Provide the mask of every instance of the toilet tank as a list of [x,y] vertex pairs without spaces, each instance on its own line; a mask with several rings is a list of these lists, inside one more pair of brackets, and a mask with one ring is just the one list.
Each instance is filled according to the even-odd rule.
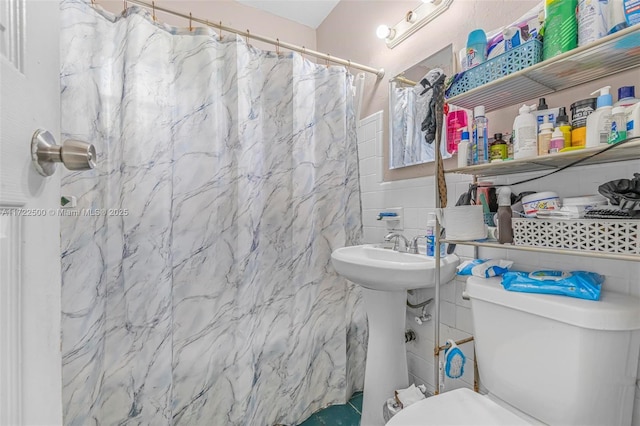
[[477,360],[481,383],[493,395],[542,422],[553,425],[631,425],[640,346],[640,298],[602,291],[600,301],[591,301],[561,296],[510,292],[503,289],[500,278],[484,279],[470,276],[467,282],[467,293],[471,299]]

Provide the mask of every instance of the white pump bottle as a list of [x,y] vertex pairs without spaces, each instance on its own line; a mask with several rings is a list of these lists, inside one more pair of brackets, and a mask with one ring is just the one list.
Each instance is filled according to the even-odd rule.
[[611,127],[613,98],[610,93],[610,86],[606,86],[592,93],[593,96],[599,93],[597,100],[597,109],[587,117],[586,126],[586,148],[596,147],[602,144],[606,144],[608,139],[609,132]]
[[528,105],[522,105],[519,110],[519,114],[516,118],[513,125],[513,139],[514,159],[533,157],[538,156],[537,139],[537,121],[536,116],[531,112],[536,109],[536,105],[526,106]]

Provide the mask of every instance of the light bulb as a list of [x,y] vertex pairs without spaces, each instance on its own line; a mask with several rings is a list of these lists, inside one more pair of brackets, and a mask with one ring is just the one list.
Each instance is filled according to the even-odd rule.
[[392,39],[395,35],[395,30],[391,29],[386,25],[381,25],[377,27],[376,34],[378,38],[383,39]]

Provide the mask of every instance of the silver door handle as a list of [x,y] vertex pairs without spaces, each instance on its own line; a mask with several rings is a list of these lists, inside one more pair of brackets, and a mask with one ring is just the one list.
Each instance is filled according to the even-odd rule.
[[62,146],[57,145],[54,137],[48,130],[38,129],[32,137],[31,146],[32,161],[37,172],[44,176],[50,176],[56,171],[56,163],[62,162],[67,169],[72,170],[89,170],[95,168],[96,164],[96,151],[94,146],[86,142],[75,140],[66,140]]

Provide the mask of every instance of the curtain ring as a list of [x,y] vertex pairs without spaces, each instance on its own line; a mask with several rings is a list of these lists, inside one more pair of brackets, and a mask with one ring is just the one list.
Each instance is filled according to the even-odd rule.
[[325,57],[326,64],[326,68],[330,68],[329,67],[330,54],[327,54],[326,59]]
[[276,52],[279,56],[280,54],[280,42],[278,37],[276,40],[277,41],[276,48]]
[[189,31],[192,31],[193,30],[192,23],[192,14],[190,11],[189,18]]
[[127,9],[128,9],[127,2],[128,1],[124,0],[123,1],[124,8],[123,13],[126,13]]
[[219,39],[222,40],[222,21],[219,21]]
[[250,32],[248,28],[246,31],[246,42],[247,46],[250,46],[249,40],[250,34]]
[[155,1],[152,1],[152,18],[154,22],[157,21],[156,15],[155,12]]
[[351,62],[352,61],[348,60],[348,65],[347,70],[349,74],[352,74],[351,67]]

